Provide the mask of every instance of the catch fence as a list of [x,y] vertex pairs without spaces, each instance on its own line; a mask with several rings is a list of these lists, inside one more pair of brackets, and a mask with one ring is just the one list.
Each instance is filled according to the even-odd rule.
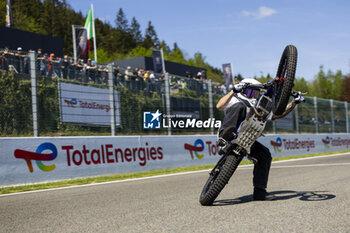
[[[209,118],[217,120],[223,119],[223,113],[217,110],[215,106],[224,93],[220,86],[208,80],[198,80],[166,74],[156,74],[154,80],[146,79],[136,76],[127,76],[124,72],[116,71],[116,67],[110,65],[93,74],[86,67],[72,78],[68,75],[71,70],[67,70],[67,76],[61,75],[49,75],[40,71],[40,61],[33,51],[26,61],[24,68],[27,72],[14,72],[10,70],[2,70],[0,76],[0,137],[27,136],[75,136],[140,135],[200,134],[215,134],[217,130],[214,120],[208,122]],[[348,103],[339,101],[305,96],[306,102],[298,105],[287,117],[268,123],[264,133],[349,133],[349,118]],[[204,127],[182,127],[172,125],[168,120],[180,120],[193,119],[209,123]],[[161,127],[151,124],[152,120],[149,116],[158,112],[162,114],[158,119]],[[146,128],[152,125],[153,130]]]

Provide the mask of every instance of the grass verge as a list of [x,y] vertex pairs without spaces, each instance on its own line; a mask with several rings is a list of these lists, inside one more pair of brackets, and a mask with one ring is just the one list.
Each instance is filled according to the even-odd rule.
[[[129,173],[118,174],[92,177],[73,179],[54,182],[43,183],[24,185],[16,186],[0,187],[0,194],[5,194],[12,193],[29,191],[54,188],[71,186],[88,184],[105,182],[118,180],[122,180],[136,178],[146,177],[159,175],[168,174],[178,173],[191,171],[204,170],[213,168],[214,164],[209,165],[204,165],[196,166],[165,169],[148,171]],[[277,157],[273,158],[273,161],[287,160],[291,159],[311,157],[333,154],[350,152],[349,150],[345,151],[341,151],[322,153],[302,155],[291,156],[281,157]],[[243,160],[240,165],[244,165],[251,164],[251,161]]]

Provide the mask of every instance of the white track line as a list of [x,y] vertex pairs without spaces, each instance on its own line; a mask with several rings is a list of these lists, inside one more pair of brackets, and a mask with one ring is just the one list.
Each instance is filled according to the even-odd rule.
[[294,168],[311,167],[316,167],[333,166],[349,166],[350,164],[350,163],[332,163],[328,164],[317,164],[301,165],[294,165],[278,166],[271,166],[271,168]]
[[[207,170],[202,170],[186,172],[170,174],[161,175],[146,177],[137,178],[121,180],[112,181],[97,183],[88,184],[63,187],[47,189],[38,190],[21,192],[15,193],[4,194],[0,194],[0,197],[19,195],[33,193],[52,191],[76,188],[84,187],[101,185],[108,184],[120,183],[134,181],[138,181],[143,180],[160,178],[174,176],[192,174],[206,172],[210,171],[212,169],[205,169]],[[279,161],[272,162],[272,165],[278,163],[282,163],[296,161],[314,159],[321,158],[325,158],[345,155],[350,154],[350,153],[344,153],[340,154],[334,154],[330,155],[318,156],[304,158],[294,159]],[[271,168],[290,168],[300,167],[323,166],[331,166],[350,165],[350,163],[343,163],[339,164],[319,164],[305,165],[275,166],[271,166]],[[248,169],[252,167],[253,167],[253,163],[248,165],[242,165],[237,168],[239,169]]]

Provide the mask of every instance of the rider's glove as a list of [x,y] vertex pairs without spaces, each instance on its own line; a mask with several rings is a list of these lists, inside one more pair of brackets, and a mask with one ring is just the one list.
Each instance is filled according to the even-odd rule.
[[238,93],[242,92],[242,91],[244,87],[245,86],[241,84],[237,84],[233,86],[232,90],[234,93]]
[[298,91],[297,95],[294,97],[293,102],[297,104],[298,104],[305,101],[305,99],[302,95],[300,91]]

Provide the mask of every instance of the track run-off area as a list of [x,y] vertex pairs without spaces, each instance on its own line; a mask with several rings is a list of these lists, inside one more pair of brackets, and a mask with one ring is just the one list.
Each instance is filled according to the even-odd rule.
[[270,173],[268,191],[276,195],[278,200],[266,202],[252,200],[252,173],[253,165],[240,166],[212,206],[201,206],[199,202],[199,196],[203,186],[208,177],[208,171],[200,171],[178,174],[111,182],[100,184],[71,187],[21,193],[0,195],[0,232],[350,232],[350,154],[332,155],[285,161],[273,162]]

